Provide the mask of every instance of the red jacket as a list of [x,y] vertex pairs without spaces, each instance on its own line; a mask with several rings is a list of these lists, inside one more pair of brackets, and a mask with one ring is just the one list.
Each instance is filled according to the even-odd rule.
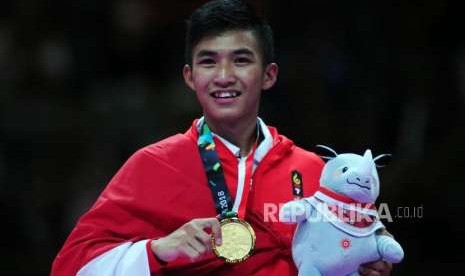
[[[53,263],[52,275],[76,275],[77,271],[97,257],[128,241],[134,242],[162,237],[167,235],[194,218],[215,217],[217,214],[197,146],[198,133],[195,124],[184,134],[178,134],[139,150],[124,164],[111,181],[90,210],[82,216]],[[323,163],[319,157],[294,145],[292,141],[276,132],[275,128],[269,127],[273,140],[273,145],[256,169],[253,176],[253,187],[249,195],[245,220],[251,224],[256,233],[256,246],[252,256],[243,262],[229,265],[212,254],[197,262],[177,261],[162,265],[156,260],[147,243],[146,247],[149,268],[152,275],[164,274],[183,275],[204,275],[209,273],[217,275],[295,275],[296,271],[291,254],[291,243],[294,227],[277,221],[279,205],[293,199],[291,172],[297,170],[302,175],[304,196],[312,195],[316,191]],[[233,198],[236,192],[237,171],[238,159],[220,142],[216,141],[218,154],[222,164],[228,188]]]

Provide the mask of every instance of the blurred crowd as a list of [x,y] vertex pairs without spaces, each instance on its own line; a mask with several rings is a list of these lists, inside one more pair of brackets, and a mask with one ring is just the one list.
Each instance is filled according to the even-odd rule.
[[[2,0],[0,4],[0,186],[1,232],[0,275],[48,275],[52,260],[80,215],[88,209],[114,173],[133,152],[141,147],[188,128],[192,120],[201,114],[194,95],[183,83],[182,76],[185,19],[192,10],[205,1],[112,0],[76,0],[62,1]],[[463,260],[464,228],[459,221],[465,210],[463,173],[465,166],[465,38],[460,29],[464,22],[457,3],[450,1],[406,1],[398,3],[371,1],[251,1],[268,20],[274,29],[280,75],[277,86],[263,96],[261,117],[307,150],[318,144],[328,145],[340,152],[361,152],[370,147],[375,154],[393,153],[393,161],[381,171],[381,201],[388,202],[394,215],[398,207],[423,207],[423,217],[398,218],[386,224],[406,250],[406,261],[394,268],[394,275],[424,274],[455,271]],[[456,243],[460,248],[449,248]]]

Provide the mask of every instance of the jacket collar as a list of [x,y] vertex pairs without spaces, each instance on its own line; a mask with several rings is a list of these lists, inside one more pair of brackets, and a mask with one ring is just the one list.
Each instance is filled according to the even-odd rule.
[[[279,134],[276,128],[271,126],[267,126],[260,118],[258,118],[260,125],[265,136],[268,135],[264,133],[269,132],[268,141],[266,138],[262,141],[257,149],[258,153],[255,154],[258,158],[260,155],[260,161],[267,159],[266,160],[265,164],[270,165],[282,159],[286,155],[290,152],[294,145],[293,141],[288,138],[284,136]],[[193,121],[190,128],[186,131],[184,135],[191,139],[196,143],[199,135],[198,127],[203,117]],[[228,150],[232,156],[238,157],[234,153]],[[273,155],[268,153],[273,152]],[[266,141],[266,144],[263,143]]]

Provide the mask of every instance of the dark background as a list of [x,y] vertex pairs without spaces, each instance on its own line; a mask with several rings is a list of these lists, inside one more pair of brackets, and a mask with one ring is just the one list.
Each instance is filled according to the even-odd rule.
[[[84,0],[52,1],[2,0],[0,4],[0,185],[1,235],[0,275],[47,275],[54,257],[79,216],[89,207],[118,168],[136,149],[188,128],[192,119],[201,115],[194,95],[182,81],[184,20],[192,10],[205,1]],[[328,144],[340,152],[362,152],[369,146],[375,154],[393,153],[393,161],[379,173],[382,183],[380,202],[388,202],[395,222],[385,224],[405,249],[406,257],[402,264],[396,265],[393,275],[459,275],[464,258],[464,215],[465,129],[465,44],[461,9],[451,1],[276,1],[254,1],[256,8],[267,17],[274,29],[280,73],[278,84],[264,95],[261,116],[302,147],[312,149],[315,144]]]

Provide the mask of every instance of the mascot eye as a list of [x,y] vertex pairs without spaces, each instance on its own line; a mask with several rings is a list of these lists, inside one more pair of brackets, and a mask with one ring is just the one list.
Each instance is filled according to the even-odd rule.
[[348,167],[344,167],[342,170],[343,174],[344,173],[348,170]]

